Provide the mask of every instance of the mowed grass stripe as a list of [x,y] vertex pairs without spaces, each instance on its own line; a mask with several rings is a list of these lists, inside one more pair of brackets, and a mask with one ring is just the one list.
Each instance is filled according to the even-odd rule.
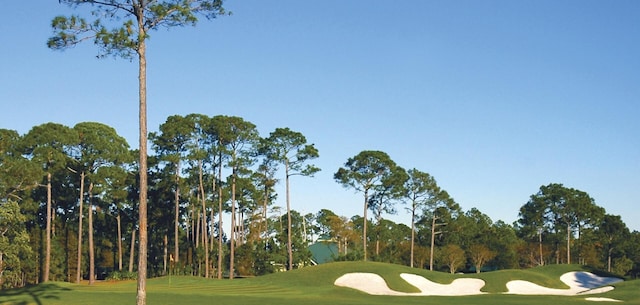
[[168,292],[180,294],[183,293],[196,293],[204,295],[215,294],[223,294],[228,293],[235,294],[239,293],[246,294],[300,294],[299,290],[292,289],[281,285],[271,285],[255,283],[250,279],[221,280],[186,277],[180,277],[172,279],[170,284],[168,277],[164,277],[151,280],[148,292]]

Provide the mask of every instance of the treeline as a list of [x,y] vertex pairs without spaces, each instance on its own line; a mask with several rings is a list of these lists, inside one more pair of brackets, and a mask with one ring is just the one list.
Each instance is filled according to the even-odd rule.
[[[452,272],[528,267],[552,263],[581,263],[623,274],[636,274],[640,263],[640,232],[630,232],[619,216],[609,215],[584,192],[555,184],[541,187],[522,207],[517,223],[494,222],[476,208],[464,212],[448,193],[438,186],[434,177],[418,169],[404,170],[382,151],[364,151],[349,159],[334,174],[335,182],[363,193],[363,214],[347,218],[324,208],[315,214],[300,215],[290,203],[287,195],[297,176],[311,176],[320,170],[311,163],[320,153],[301,133],[280,127],[264,137],[260,136],[255,125],[239,117],[193,114],[171,116],[149,138],[153,148],[149,158],[148,218],[149,226],[148,272],[151,277],[172,274],[193,275],[213,278],[258,275],[310,265],[312,256],[307,246],[322,235],[324,241],[337,244],[339,260],[372,260]],[[0,283],[3,288],[23,286],[51,280],[77,282],[84,280],[133,278],[136,270],[138,177],[137,154],[113,128],[96,122],[84,122],[71,127],[53,123],[38,125],[22,136],[13,130],[0,129]],[[383,216],[405,210],[412,215],[410,226],[389,221]],[[273,205],[277,196],[286,196],[286,210]],[[285,194],[276,194],[276,183],[285,183]]]

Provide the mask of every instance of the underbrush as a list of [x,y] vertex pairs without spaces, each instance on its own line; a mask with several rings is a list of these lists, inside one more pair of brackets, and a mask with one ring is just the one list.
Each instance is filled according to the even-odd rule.
[[138,279],[137,278],[137,272],[119,271],[113,271],[107,276],[106,280],[111,281],[134,280]]

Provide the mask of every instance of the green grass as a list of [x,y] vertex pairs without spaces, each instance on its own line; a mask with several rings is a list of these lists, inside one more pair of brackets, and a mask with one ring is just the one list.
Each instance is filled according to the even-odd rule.
[[[597,304],[583,299],[587,296],[534,296],[504,295],[507,281],[518,279],[526,280],[552,288],[568,288],[558,279],[562,274],[571,271],[589,270],[577,265],[553,265],[525,270],[507,270],[477,274],[454,275],[388,264],[368,262],[339,262],[253,278],[227,280],[211,280],[195,277],[168,277],[149,279],[147,286],[147,304],[205,304],[210,303],[230,305],[307,304],[321,305],[360,304],[436,304],[440,305],[457,304],[516,304],[529,305],[550,302],[565,304]],[[21,289],[0,291],[0,304],[20,305],[69,304],[122,304],[135,302],[136,288],[136,281],[100,282],[93,286],[54,282]],[[393,296],[372,296],[352,289],[334,286],[333,282],[339,277],[348,272],[369,272],[378,274],[384,278],[391,289],[406,292],[417,292],[418,290],[400,278],[400,273],[414,273],[436,282],[446,284],[457,278],[467,277],[482,278],[486,283],[483,291],[490,294],[475,296],[452,297],[414,296],[405,297]],[[606,297],[622,300],[627,304],[640,304],[640,281],[636,280],[615,284],[615,290],[599,295],[591,295],[598,297]]]

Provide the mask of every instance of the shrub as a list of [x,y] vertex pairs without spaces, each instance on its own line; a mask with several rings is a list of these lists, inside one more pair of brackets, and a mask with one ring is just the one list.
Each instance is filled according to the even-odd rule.
[[137,279],[137,273],[135,272],[121,271],[113,271],[107,276],[106,280],[114,281],[129,280],[133,280]]

